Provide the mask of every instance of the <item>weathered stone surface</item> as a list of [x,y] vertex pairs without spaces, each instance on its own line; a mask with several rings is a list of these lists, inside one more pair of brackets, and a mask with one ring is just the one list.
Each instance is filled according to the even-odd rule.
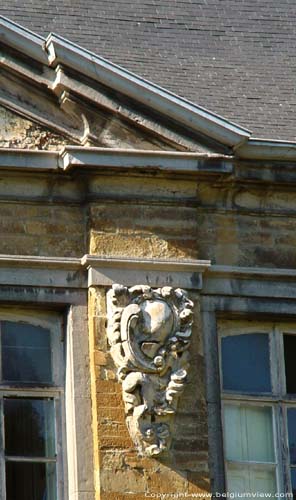
[[46,150],[59,150],[67,144],[69,143],[69,139],[59,135],[26,119],[19,116],[0,105],[0,147]]
[[177,404],[186,384],[189,365],[189,350],[193,312],[193,303],[188,297],[185,291],[166,286],[158,289],[152,289],[148,286],[136,286],[129,288],[119,285],[114,285],[107,295],[108,301],[108,337],[111,354],[118,369],[118,379],[122,385],[127,427],[140,455],[157,456],[169,450],[172,438],[173,416],[177,410]]
[[[125,425],[125,415],[122,399],[120,385],[114,380],[106,379],[101,367],[99,372],[93,371],[93,388],[96,431],[97,440],[95,444],[97,451],[97,464],[96,474],[102,478],[102,482],[98,488],[102,499],[133,498],[137,500],[143,499],[158,492],[165,492],[170,494],[209,491],[208,477],[207,428],[207,421],[203,367],[203,349],[200,328],[198,294],[192,294],[195,303],[194,312],[195,323],[193,329],[192,345],[190,350],[193,364],[189,379],[189,383],[184,392],[184,401],[180,400],[180,414],[177,413],[177,423],[178,433],[183,433],[186,444],[177,441],[177,445],[163,463],[153,458],[139,457]],[[95,317],[97,321],[90,320],[90,333],[95,342],[90,353],[94,366],[97,353],[98,345],[105,345],[106,331],[106,288],[92,288],[90,293],[91,311],[91,317]],[[117,368],[113,364],[109,369],[115,373]],[[190,451],[185,449],[188,443],[191,447]]]

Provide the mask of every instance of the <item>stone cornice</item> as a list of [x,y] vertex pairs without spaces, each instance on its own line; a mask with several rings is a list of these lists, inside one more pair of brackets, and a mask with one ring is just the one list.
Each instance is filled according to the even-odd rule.
[[182,261],[154,259],[147,259],[107,258],[102,258],[89,255],[85,255],[82,259],[82,264],[86,265],[89,269],[88,278],[88,285],[93,286],[100,285],[109,286],[115,283],[121,283],[127,286],[132,286],[138,284],[146,284],[153,287],[164,286],[169,286],[200,290],[202,287],[202,275],[211,264],[208,260],[186,260]]
[[203,272],[208,269],[212,262],[208,260],[179,260],[181,261],[173,260],[150,259],[130,258],[103,257],[87,254],[81,258],[81,265],[89,267],[97,267],[134,269],[155,270],[167,270],[180,272],[185,271],[194,271]]
[[7,266],[14,267],[28,267],[37,268],[39,267],[51,269],[79,269],[82,264],[82,259],[78,258],[62,257],[33,256],[21,255],[12,255],[0,254],[0,269]]
[[[112,111],[112,104],[105,102],[98,102],[98,93],[95,87],[100,84],[130,98],[154,112],[171,120],[187,131],[188,141],[182,131],[179,135],[168,130],[166,135],[163,129],[157,130],[157,124],[145,120],[145,126],[164,136],[171,141],[190,149],[190,141],[196,145],[199,137],[206,138],[216,144],[224,147],[227,152],[229,147],[237,159],[284,161],[296,160],[296,142],[280,140],[269,140],[251,137],[251,132],[214,113],[184,99],[90,52],[55,34],[50,34],[46,40],[0,15],[0,38],[3,43],[43,65],[45,69],[43,75],[22,64],[13,63],[4,56],[1,60],[1,65],[38,85],[46,86],[50,91],[59,96],[61,103],[65,102],[63,95],[69,93],[86,95],[88,101],[92,101],[95,106],[99,104],[108,108]],[[93,82],[93,87],[89,87],[90,92],[86,92],[88,86],[62,73],[69,67],[82,77],[86,77]],[[81,142],[85,141],[84,133],[70,131],[66,129],[61,131]],[[126,117],[121,105],[116,111]],[[28,115],[28,110],[24,108],[23,113]],[[133,116],[128,114],[130,120]],[[192,133],[197,135],[192,138]]]
[[157,287],[166,285],[194,289],[202,289],[202,274],[210,265],[210,261],[194,260],[177,261],[173,260],[148,259],[105,258],[89,255],[85,255],[81,258],[53,257],[40,256],[6,255],[0,255],[0,286],[52,287],[57,288],[87,288],[87,286],[110,286],[114,283],[119,282],[133,285],[139,283],[147,284]]
[[213,265],[208,270],[203,280],[203,285],[202,294],[210,296],[222,296],[243,297],[247,300],[248,298],[269,299],[267,298],[280,299],[287,299],[296,300],[296,269],[261,268],[249,267],[225,266]]
[[85,255],[81,258],[11,255],[0,255],[0,286],[8,287],[12,286],[75,289],[85,289],[92,286],[102,286],[109,287],[116,283],[120,283],[126,286],[147,285],[154,287],[169,286],[195,290],[204,295],[269,298],[285,298],[296,299],[296,269],[282,269],[211,265],[209,260],[175,260],[147,259],[116,257],[101,257],[93,255]]
[[224,278],[230,277],[234,278],[237,277],[247,279],[259,278],[264,279],[273,279],[280,278],[287,279],[296,280],[296,269],[277,268],[253,267],[226,266],[220,265],[212,265],[208,270],[208,272],[211,277]]
[[105,168],[112,169],[140,170],[153,171],[196,174],[230,174],[233,168],[231,158],[225,155],[158,151],[135,150],[100,148],[93,148],[69,146],[60,151],[43,151],[20,149],[12,149],[0,148],[0,168],[12,170],[33,171],[43,171],[47,170],[65,172],[79,169],[90,168],[95,171],[100,171]]

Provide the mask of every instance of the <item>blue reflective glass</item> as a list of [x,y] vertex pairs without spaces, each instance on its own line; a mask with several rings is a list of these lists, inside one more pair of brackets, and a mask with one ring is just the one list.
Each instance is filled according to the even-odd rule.
[[32,325],[25,323],[19,323],[7,321],[1,321],[1,328],[2,367],[2,381],[10,383],[47,384],[52,382],[50,331],[41,327]]
[[296,470],[295,468],[291,468],[291,479],[292,487],[293,499],[296,499]]
[[288,408],[287,410],[288,426],[288,438],[289,444],[290,462],[292,465],[296,465],[296,408]]
[[259,333],[255,334],[246,334],[223,337],[221,342],[222,358],[222,369],[223,389],[241,392],[255,393],[262,392],[271,392],[270,364],[269,351],[269,338],[268,334]]

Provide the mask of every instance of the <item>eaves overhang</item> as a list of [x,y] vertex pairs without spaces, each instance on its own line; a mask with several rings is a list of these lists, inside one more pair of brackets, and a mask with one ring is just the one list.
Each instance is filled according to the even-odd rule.
[[71,146],[65,148],[60,154],[60,165],[63,170],[68,171],[77,168],[90,168],[98,170],[103,167],[122,169],[130,169],[145,170],[182,173],[209,173],[230,174],[233,170],[232,157],[223,155],[213,154],[209,154],[157,151],[98,148],[83,148]]
[[[65,75],[61,78],[62,68],[75,70],[77,74],[90,79],[128,97],[152,110],[157,114],[167,117],[194,134],[206,137],[228,148],[237,159],[248,160],[268,160],[291,161],[296,159],[296,142],[281,140],[269,140],[252,137],[250,131],[210,111],[172,93],[101,57],[55,34],[50,34],[46,39],[15,23],[4,17],[0,16],[0,42],[28,57],[44,65],[48,69],[43,77],[37,77],[36,83],[46,85],[54,92],[72,91],[77,94],[77,85],[71,88],[72,80]],[[24,78],[28,77],[25,69],[20,66],[18,70],[24,72]],[[58,91],[55,86],[59,87]]]
[[59,151],[44,151],[21,149],[0,148],[0,169],[31,171],[56,171],[68,173],[77,170],[81,171],[86,169],[98,172],[109,170],[115,170],[138,171],[183,174],[231,174],[233,170],[232,157],[223,155],[179,152],[154,151],[123,149],[95,148],[68,146]]
[[257,138],[251,138],[242,145],[235,150],[235,156],[242,159],[249,159],[283,161],[287,161],[296,160],[296,142],[290,141],[273,140],[269,140]]
[[44,45],[45,42],[44,38],[36,34],[16,23],[11,21],[8,19],[0,16],[0,41],[8,46],[9,46],[44,64],[48,64],[48,55],[45,50]]
[[51,34],[47,37],[45,46],[48,52],[49,64],[54,67],[60,64],[67,66],[111,88],[128,96],[162,114],[169,117],[192,130],[210,137],[215,140],[231,147],[236,146],[246,141],[250,136],[250,132],[246,129],[235,124],[160,87],[115,64],[84,49],[55,34]]
[[40,62],[51,68],[63,67],[70,68],[83,76],[88,78],[128,97],[141,104],[146,106],[157,114],[168,117],[178,124],[197,134],[207,137],[227,147],[236,147],[245,142],[251,135],[247,129],[170,92],[103,58],[102,58],[55,34],[50,34],[46,40],[5,18],[0,16],[0,36],[3,43]]

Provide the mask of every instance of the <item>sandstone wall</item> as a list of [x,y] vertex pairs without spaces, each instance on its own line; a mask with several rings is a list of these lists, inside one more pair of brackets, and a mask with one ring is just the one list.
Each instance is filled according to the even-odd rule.
[[192,493],[201,493],[209,490],[208,456],[207,451],[207,423],[204,376],[204,363],[199,316],[199,303],[197,294],[191,294],[191,298],[195,301],[195,324],[192,335],[192,366],[188,385],[180,402],[179,411],[176,421],[176,437],[170,456],[163,458],[139,458],[126,428],[121,386],[115,378],[116,369],[108,352],[106,332],[106,288],[92,288],[90,292],[89,314],[92,373],[92,394],[96,405],[93,409],[94,423],[97,422],[94,430],[95,442],[95,472],[98,495],[102,500],[140,499],[153,498],[155,494],[165,493],[173,495],[183,494],[190,498]]
[[[296,204],[293,185],[271,185],[264,183],[251,184],[226,177],[203,179],[115,173],[98,175],[90,172],[69,174],[48,172],[24,175],[20,172],[13,173],[7,170],[2,172],[0,179],[0,253],[14,254],[81,257],[85,252],[107,257],[111,256],[174,259],[211,259],[212,263],[239,266],[292,267],[296,266]],[[198,296],[190,291],[191,297],[196,302],[195,321],[191,350],[192,370],[188,386],[184,394],[177,419],[177,431],[171,455],[163,459],[138,459],[126,428],[120,386],[116,380],[115,368],[109,355],[106,337],[106,289],[98,287],[89,291],[89,329],[93,410],[93,433],[95,449],[95,476],[98,499],[111,500],[152,498],[158,493],[192,494],[209,491],[206,399],[204,377],[204,362]]]

